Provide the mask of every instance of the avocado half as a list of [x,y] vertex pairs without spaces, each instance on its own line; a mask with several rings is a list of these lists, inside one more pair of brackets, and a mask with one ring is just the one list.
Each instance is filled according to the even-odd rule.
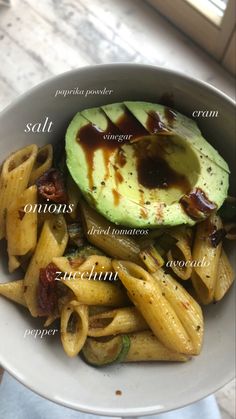
[[109,220],[115,223],[130,227],[151,228],[184,224],[192,225],[208,216],[222,205],[227,195],[229,179],[229,169],[227,164],[219,154],[203,137],[196,123],[192,120],[174,110],[158,104],[143,102],[123,102],[85,110],[76,114],[68,127],[66,135],[66,144],[67,166],[72,176],[88,203]]

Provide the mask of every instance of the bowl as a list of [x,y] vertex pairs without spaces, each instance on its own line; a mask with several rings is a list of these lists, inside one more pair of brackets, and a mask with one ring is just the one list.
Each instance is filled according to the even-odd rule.
[[[182,407],[198,400],[214,392],[233,378],[235,357],[234,337],[235,300],[233,288],[221,302],[204,309],[206,329],[202,353],[187,363],[161,363],[117,365],[98,369],[87,365],[78,357],[70,360],[64,353],[58,337],[36,338],[32,336],[24,337],[26,329],[42,329],[42,322],[38,319],[33,319],[26,310],[2,298],[0,306],[0,364],[19,381],[42,396],[62,405],[88,413],[116,416],[133,416],[159,413]],[[198,123],[206,139],[219,151],[229,164],[232,172],[231,181],[235,178],[235,110],[233,101],[218,90],[202,82],[170,70],[149,66],[130,64],[114,64],[87,67],[69,72],[53,78],[41,84],[19,98],[0,114],[0,131],[1,161],[11,152],[28,144],[35,143],[41,146],[50,142],[56,144],[63,140],[66,128],[75,113],[82,109],[125,100],[140,100],[154,102],[166,101],[176,109],[189,116],[196,110],[218,110],[218,116],[198,118]],[[26,123],[45,122],[47,116],[53,123],[51,132],[27,132]],[[1,282],[7,282],[10,278],[5,265],[4,246],[1,244]],[[230,256],[233,262],[232,250]]]

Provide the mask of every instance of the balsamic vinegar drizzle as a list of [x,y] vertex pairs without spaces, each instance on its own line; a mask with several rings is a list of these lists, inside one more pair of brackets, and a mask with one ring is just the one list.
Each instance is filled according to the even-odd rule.
[[[184,195],[180,200],[183,209],[192,219],[197,220],[208,215],[216,209],[216,205],[208,200],[204,192],[200,189],[196,188],[191,191],[191,186],[186,176],[180,174],[170,167],[165,158],[165,141],[169,138],[163,136],[172,133],[162,121],[156,111],[149,111],[146,124],[148,131],[140,124],[127,108],[124,113],[115,126],[107,117],[107,127],[105,131],[101,131],[98,127],[90,123],[82,127],[77,134],[77,140],[82,146],[86,156],[88,171],[88,177],[90,189],[93,190],[94,184],[93,178],[94,162],[94,154],[98,149],[102,149],[105,166],[107,170],[102,186],[109,175],[109,158],[116,150],[114,170],[115,168],[115,178],[116,188],[124,179],[118,168],[123,167],[126,163],[126,157],[123,149],[121,148],[124,143],[129,144],[134,147],[136,156],[138,180],[141,185],[148,189],[166,189],[175,187],[181,190]],[[163,135],[162,139],[158,139],[159,144],[154,153],[147,152],[145,140],[132,144],[133,139],[150,135],[149,133]],[[103,138],[108,134],[117,135],[132,135],[132,139],[121,143],[117,141],[108,141]],[[176,118],[176,112],[166,106],[165,111],[165,117],[171,127]],[[116,189],[112,189],[114,201],[114,205],[118,205],[120,201],[120,195]],[[140,198],[140,204],[143,208],[143,197],[141,193]],[[146,217],[146,213],[142,212],[142,218]]]

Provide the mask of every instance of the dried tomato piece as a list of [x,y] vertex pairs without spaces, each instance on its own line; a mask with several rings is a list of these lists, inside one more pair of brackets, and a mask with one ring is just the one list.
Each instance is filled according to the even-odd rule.
[[183,196],[179,201],[182,206],[182,207],[189,217],[190,217],[194,220],[200,220],[207,217],[208,216],[210,216],[212,212],[216,210],[217,208],[216,204],[210,201],[206,195],[204,191],[203,191],[199,188],[195,188],[188,194]]
[[39,275],[38,298],[38,305],[42,316],[43,315],[49,315],[55,312],[57,308],[57,302],[58,298],[57,289],[57,284],[55,279],[58,271],[57,265],[51,263],[45,268],[41,268]]
[[65,185],[64,180],[62,173],[58,170],[54,168],[52,168],[47,171],[40,177],[37,179],[36,184],[38,188],[38,192],[41,197],[57,203],[66,203],[68,199]]

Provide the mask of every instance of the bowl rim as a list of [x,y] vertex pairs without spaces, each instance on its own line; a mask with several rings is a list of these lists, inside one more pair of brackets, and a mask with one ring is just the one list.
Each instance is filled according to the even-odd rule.
[[190,82],[205,88],[213,93],[218,94],[232,105],[236,107],[236,101],[218,88],[205,81],[202,80],[196,77],[191,76],[180,71],[165,67],[158,66],[146,64],[134,63],[118,62],[120,63],[99,64],[89,65],[66,71],[57,75],[54,75],[39,83],[24,92],[17,97],[4,108],[0,112],[1,117],[22,100],[25,99],[33,93],[49,84],[53,81],[59,80],[78,73],[86,72],[87,73],[99,69],[106,71],[116,67],[120,68],[135,69],[139,68],[140,69],[156,71],[163,73],[173,74],[183,80],[186,79]]
[[[163,413],[173,411],[177,409],[185,407],[202,399],[221,389],[225,385],[235,378],[235,371],[231,370],[216,386],[211,385],[207,392],[200,388],[196,394],[191,400],[187,401],[180,405],[176,405],[176,403],[170,404],[166,410],[165,406],[162,410],[159,405],[155,405],[141,408],[102,408],[96,410],[88,405],[83,405],[63,400],[51,399],[43,389],[38,389],[37,385],[29,382],[19,373],[2,359],[0,353],[0,364],[10,375],[27,388],[42,397],[48,400],[65,407],[85,413],[106,416],[121,416],[125,417],[134,416],[144,416]],[[23,100],[55,81],[59,81],[77,74],[94,72],[98,69],[104,72],[117,68],[130,71],[140,69],[176,76],[181,80],[186,80],[196,86],[204,88],[210,92],[219,96],[231,105],[236,106],[236,101],[225,93],[209,83],[195,77],[193,77],[180,71],[169,68],[146,64],[119,62],[120,63],[99,64],[84,66],[55,75],[39,83],[20,95],[4,108],[0,113],[0,119],[13,108],[19,104]]]

